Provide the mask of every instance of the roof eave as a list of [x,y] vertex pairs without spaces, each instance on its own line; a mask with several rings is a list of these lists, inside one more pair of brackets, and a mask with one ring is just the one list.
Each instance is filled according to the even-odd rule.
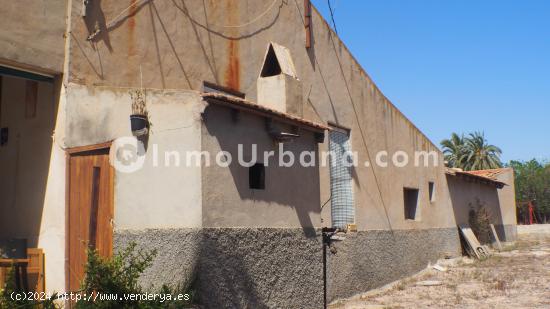
[[296,116],[284,113],[243,99],[215,93],[204,93],[200,95],[209,103],[220,105],[258,115],[258,116],[271,118],[279,122],[301,127],[307,130],[317,133],[324,133],[324,131],[329,129],[329,127],[323,124],[316,123]]

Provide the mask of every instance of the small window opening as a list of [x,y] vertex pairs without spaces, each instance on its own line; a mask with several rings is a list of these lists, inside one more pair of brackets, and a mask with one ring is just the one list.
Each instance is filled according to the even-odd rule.
[[405,219],[410,220],[415,220],[416,218],[416,214],[418,201],[419,189],[404,188],[404,207]]
[[265,167],[263,163],[257,163],[255,164],[249,168],[249,188],[251,189],[264,190],[265,188]]
[[429,182],[429,198],[430,202],[435,202],[435,183],[433,182]]
[[283,72],[282,71],[280,65],[272,45],[270,45],[260,76],[263,77],[267,77],[279,75]]

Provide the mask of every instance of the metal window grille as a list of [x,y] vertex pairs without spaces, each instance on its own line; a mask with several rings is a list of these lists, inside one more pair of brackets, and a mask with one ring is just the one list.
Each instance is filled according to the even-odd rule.
[[345,154],[351,154],[351,149],[349,139],[349,135],[340,131],[332,130],[329,135],[330,161],[331,204],[331,210],[332,226],[343,229],[347,228],[347,224],[354,223],[355,213],[352,186],[352,172],[350,164],[345,164],[351,160],[351,156]]

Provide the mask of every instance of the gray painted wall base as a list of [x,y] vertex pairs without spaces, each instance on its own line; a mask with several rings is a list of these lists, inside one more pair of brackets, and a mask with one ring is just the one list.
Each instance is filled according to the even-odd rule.
[[184,287],[191,284],[197,269],[200,251],[200,245],[202,241],[202,233],[200,229],[148,229],[143,231],[127,230],[119,230],[114,232],[113,244],[115,253],[125,248],[133,242],[137,244],[138,249],[152,250],[156,250],[157,254],[151,267],[145,270],[139,282],[146,289],[152,291],[157,291],[161,288],[162,284],[169,284]]
[[[181,285],[193,283],[201,303],[207,308],[323,308],[323,255],[320,230],[257,228],[206,228],[202,229],[179,229],[128,231],[115,231],[114,245],[116,251],[135,241],[141,249],[157,249],[158,253],[151,267],[143,275],[139,283],[151,290],[157,290],[162,284]],[[352,296],[380,286],[416,272],[445,255],[456,256],[460,254],[460,244],[456,228],[443,229],[386,231],[370,231],[347,234],[344,241],[335,242],[336,255],[327,250],[328,301]]]
[[313,237],[307,237],[302,229],[242,229],[206,229],[200,264],[199,291],[202,303],[209,308],[323,308],[322,246],[320,232],[313,233]]
[[207,228],[203,229],[176,229],[133,231],[115,231],[114,244],[115,248],[120,250],[132,242],[136,242],[139,248],[150,250],[155,249],[159,252],[151,268],[147,269],[140,280],[140,285],[156,291],[162,284],[183,285],[190,283],[197,273],[197,280],[194,284],[200,303],[209,308],[323,308],[323,298],[322,245],[320,231],[312,229],[305,231],[301,229]]
[[390,231],[386,230],[374,231],[365,231],[347,234],[345,240],[333,242],[336,251],[335,255],[327,250],[328,301],[331,302],[338,299],[350,297],[384,285],[415,273],[425,268],[428,264],[446,256],[459,256],[461,248],[457,229],[452,227],[447,229],[401,230]]

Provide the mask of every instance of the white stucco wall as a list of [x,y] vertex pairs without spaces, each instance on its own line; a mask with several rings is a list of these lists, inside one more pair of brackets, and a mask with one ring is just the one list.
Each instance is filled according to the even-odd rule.
[[66,243],[65,232],[65,152],[55,144],[52,150],[42,216],[40,231],[38,242],[38,247],[43,249],[45,254],[45,259],[46,287],[48,291],[53,292],[65,291],[65,241]]
[[[140,170],[128,174],[115,171],[115,191],[114,198],[115,220],[114,225],[115,229],[178,228],[200,227],[202,218],[201,205],[201,167],[185,167],[185,155],[187,151],[200,150],[201,142],[201,127],[200,116],[203,106],[201,99],[194,91],[173,91],[169,90],[157,91],[149,90],[147,94],[146,102],[152,125],[147,146],[145,162]],[[68,96],[68,111],[66,145],[70,147],[102,143],[122,137],[131,137],[130,123],[131,101],[128,89],[101,87],[88,87],[70,84]],[[180,167],[165,167],[165,151],[175,151],[180,154]],[[153,150],[157,148],[158,158],[156,167],[153,158]]]

